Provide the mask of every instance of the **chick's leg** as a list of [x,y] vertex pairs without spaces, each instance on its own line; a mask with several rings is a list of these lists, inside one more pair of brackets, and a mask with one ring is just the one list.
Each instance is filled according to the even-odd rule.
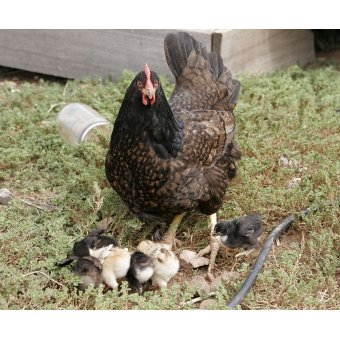
[[236,258],[243,256],[247,256],[251,254],[255,249],[256,248],[251,248],[247,250],[239,253],[235,255],[235,259]]
[[212,272],[211,272],[214,267],[217,254],[220,247],[220,236],[212,236],[214,229],[215,226],[217,222],[217,218],[216,213],[211,215],[210,216],[210,222],[211,232],[210,245],[203,249],[198,253],[199,257],[207,254],[210,253],[210,257],[207,275],[208,275],[208,278],[212,280],[214,278]]
[[186,213],[181,213],[183,214],[176,215],[170,225],[162,240],[164,242],[175,246],[176,237],[176,233],[179,225]]

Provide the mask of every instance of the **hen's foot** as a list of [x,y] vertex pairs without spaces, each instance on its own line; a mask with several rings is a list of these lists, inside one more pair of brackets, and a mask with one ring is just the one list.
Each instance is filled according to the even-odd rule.
[[199,251],[198,255],[201,256],[205,255],[209,253],[210,253],[209,265],[208,268],[207,275],[208,279],[212,281],[214,278],[212,271],[214,267],[217,254],[220,247],[220,237],[218,236],[212,236],[212,234],[214,230],[215,224],[217,223],[217,219],[216,214],[212,214],[211,216],[210,214],[210,223],[209,225],[211,229],[211,232],[210,245],[200,251]]

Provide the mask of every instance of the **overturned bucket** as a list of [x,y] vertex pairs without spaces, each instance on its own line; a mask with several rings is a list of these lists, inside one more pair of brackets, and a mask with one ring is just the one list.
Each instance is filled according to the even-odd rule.
[[57,126],[60,134],[63,139],[68,142],[72,144],[81,143],[86,139],[90,139],[93,129],[97,130],[104,134],[109,134],[110,130],[110,122],[103,117],[96,111],[87,105],[79,103],[70,103],[63,108],[58,114],[57,121]]

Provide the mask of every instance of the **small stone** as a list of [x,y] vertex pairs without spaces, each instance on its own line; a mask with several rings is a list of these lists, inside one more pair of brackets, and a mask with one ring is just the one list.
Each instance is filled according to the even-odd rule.
[[206,310],[207,310],[214,306],[216,302],[214,299],[209,299],[202,301],[200,304],[199,309]]
[[292,188],[297,186],[301,181],[301,178],[299,177],[295,177],[291,179],[288,183],[288,188]]
[[203,276],[197,275],[195,277],[194,275],[189,283],[190,286],[196,287],[198,295],[206,294],[209,294],[210,292],[210,287],[206,280],[205,280]]
[[0,204],[2,204],[7,205],[10,201],[12,198],[11,192],[8,189],[4,188],[2,189],[0,189]]
[[113,218],[110,216],[108,217],[103,218],[99,223],[98,223],[100,227],[105,228],[107,228],[112,225],[113,221]]
[[240,275],[238,272],[232,272],[224,271],[221,275],[217,277],[211,282],[210,287],[210,291],[212,292],[216,291],[219,284],[222,283],[227,283],[233,280],[239,279]]
[[289,161],[287,157],[281,156],[280,159],[280,163],[282,166],[286,166],[285,167],[289,165]]

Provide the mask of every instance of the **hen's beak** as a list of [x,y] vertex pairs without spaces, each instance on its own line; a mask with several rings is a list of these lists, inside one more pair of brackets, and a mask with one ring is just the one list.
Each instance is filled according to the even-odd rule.
[[152,87],[148,87],[150,88],[144,88],[142,92],[143,92],[144,96],[145,95],[151,100],[154,95],[155,95],[156,89]]
[[146,87],[148,88],[143,88],[142,92],[143,94],[143,101],[144,105],[147,105],[148,103],[148,99],[147,101],[146,97],[149,98],[151,106],[155,101],[155,96],[156,88],[152,87]]

